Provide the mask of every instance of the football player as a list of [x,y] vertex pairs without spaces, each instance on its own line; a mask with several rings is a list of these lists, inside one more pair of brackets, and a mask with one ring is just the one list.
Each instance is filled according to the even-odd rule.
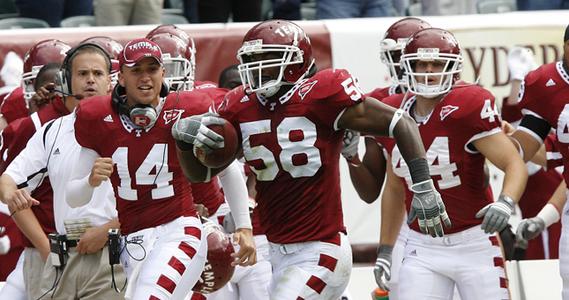
[[[218,109],[220,116],[230,121],[237,130],[244,157],[256,177],[256,196],[261,222],[271,246],[270,254],[273,273],[270,291],[271,299],[338,299],[347,286],[352,268],[351,250],[343,223],[339,184],[339,157],[342,144],[343,129],[351,129],[370,134],[395,136],[411,169],[416,195],[414,205],[423,227],[434,235],[443,235],[443,224],[450,225],[443,204],[431,183],[424,153],[415,124],[409,117],[370,98],[366,98],[349,72],[345,70],[324,70],[316,73],[310,40],[303,29],[294,23],[282,20],[270,20],[258,24],[248,31],[238,52],[239,70],[243,86],[230,91]],[[219,137],[199,140],[191,118],[179,120],[176,128],[179,139],[205,151],[222,147]],[[181,154],[191,161],[191,150]]]
[[[358,155],[359,133],[351,131],[345,131],[342,154],[347,161],[352,183],[361,199],[368,203],[373,203],[378,197],[382,188],[385,175],[386,163],[381,142],[382,137],[376,138],[372,136],[365,137],[366,152],[361,162]],[[394,202],[382,200],[381,233],[377,259],[374,272],[378,286],[385,290],[390,290],[390,298],[398,300],[397,289],[399,269],[407,236],[408,226],[402,222],[405,212],[403,207],[397,206],[401,211],[395,212],[387,206]],[[388,68],[392,82],[391,86],[374,90],[367,95],[379,100],[394,94],[400,94],[406,91],[405,79],[399,61],[402,49],[412,34],[422,29],[432,27],[426,22],[418,18],[408,17],[395,22],[388,28],[381,42],[381,60]],[[397,236],[388,236],[388,233],[396,231],[388,229],[389,225],[401,229]]]
[[[443,238],[431,238],[423,232],[415,222],[411,224],[400,272],[399,299],[452,299],[455,285],[462,299],[509,299],[502,252],[496,234],[505,227],[515,205],[524,190],[527,177],[527,170],[512,144],[500,128],[501,121],[495,107],[493,94],[477,85],[455,84],[462,69],[462,57],[458,42],[450,32],[436,28],[427,28],[414,33],[403,50],[400,62],[407,78],[406,83],[409,94],[386,97],[383,102],[394,107],[400,107],[412,116],[418,125],[425,148],[433,182],[447,205],[449,216],[453,221],[453,226]],[[401,158],[400,147],[386,140],[383,144],[390,158],[387,170],[386,187],[382,201],[392,201],[393,211],[398,212],[397,206],[409,205],[412,194],[406,189],[411,183],[408,166]],[[494,202],[490,188],[485,185],[484,165],[486,158],[506,173],[500,198]],[[392,236],[398,231],[398,227],[390,227]]]
[[24,57],[24,61],[22,83],[22,87],[17,88],[5,97],[0,107],[0,129],[4,128],[10,123],[20,118],[26,117],[30,115],[30,101],[35,92],[34,81],[39,71],[45,64],[52,63],[56,63],[61,64],[65,57],[66,52],[72,48],[68,45],[61,41],[53,39],[39,41],[27,51]]
[[[76,110],[75,135],[81,147],[80,159],[83,163],[73,170],[73,180],[67,187],[67,200],[71,206],[81,206],[89,201],[93,188],[110,179],[115,191],[123,245],[129,251],[122,251],[121,260],[129,280],[125,297],[135,299],[160,299],[167,298],[180,299],[186,296],[199,278],[204,267],[207,245],[204,232],[193,205],[190,186],[183,174],[176,153],[175,141],[171,134],[171,126],[181,117],[206,113],[213,100],[209,95],[197,92],[170,93],[163,81],[165,72],[160,48],[155,42],[142,38],[130,41],[126,44],[120,57],[118,83],[111,95],[104,98],[83,101]],[[240,217],[234,239],[241,247],[234,263],[251,264],[255,262],[255,251],[246,203],[230,203],[232,210]],[[206,168],[197,161],[195,167],[188,170],[188,178],[206,180]]]
[[[518,104],[524,114],[523,118],[518,128],[512,135],[513,140],[524,160],[528,161],[533,158],[552,129],[554,129],[557,138],[556,142],[564,164],[563,176],[566,184],[569,178],[569,147],[569,136],[567,129],[569,122],[569,104],[568,100],[569,94],[569,26],[566,26],[564,38],[564,51],[563,58],[559,61],[543,65],[537,69],[528,73],[522,82],[519,95]],[[568,227],[563,225],[559,245],[560,271],[563,282],[563,288],[562,295],[563,299],[569,299],[569,268]],[[561,218],[564,225],[567,221],[569,214],[566,213],[568,208],[566,202],[563,211],[553,205],[546,205],[545,210],[540,215],[544,216],[545,224],[552,224]],[[529,232],[523,234],[528,237]]]

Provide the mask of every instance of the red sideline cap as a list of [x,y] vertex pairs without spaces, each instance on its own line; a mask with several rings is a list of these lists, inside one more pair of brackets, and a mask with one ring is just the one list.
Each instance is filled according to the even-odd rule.
[[162,64],[162,53],[160,47],[154,42],[145,38],[140,38],[129,41],[124,47],[120,55],[119,60],[119,67],[126,65],[128,68],[133,66],[142,59],[148,57],[152,57]]

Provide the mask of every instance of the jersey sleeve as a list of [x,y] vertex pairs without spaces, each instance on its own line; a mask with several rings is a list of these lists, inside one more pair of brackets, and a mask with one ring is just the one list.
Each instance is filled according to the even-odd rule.
[[[336,124],[346,109],[360,103],[366,97],[359,86],[357,79],[350,74],[347,70],[333,70],[329,69],[319,72],[316,77],[306,84],[311,84],[315,81],[318,80],[314,87],[315,91],[311,93],[312,95],[308,102],[314,106],[314,112],[323,123],[332,126],[335,130],[339,130]],[[303,86],[299,88],[302,90]]]
[[1,132],[1,142],[0,151],[1,155],[0,160],[0,175],[19,153],[25,148],[28,141],[31,138],[35,131],[35,126],[30,118],[22,118],[11,123]]
[[518,128],[534,137],[540,143],[544,141],[552,126],[557,124],[550,124],[546,117],[549,106],[545,105],[540,100],[545,92],[540,87],[540,76],[542,68],[529,73],[522,82],[518,96],[518,105],[523,115],[523,118]]
[[50,126],[51,122],[46,124],[30,138],[25,147],[13,160],[9,165],[4,173],[10,176],[20,188],[29,187],[31,192],[36,187],[40,185],[45,173],[47,172],[47,158],[46,147],[44,143],[44,131]]
[[[458,107],[456,115],[451,113],[449,114],[454,117],[453,127],[465,135],[468,140],[465,145],[465,150],[472,153],[478,152],[472,143],[477,140],[497,133],[501,132],[501,118],[498,112],[494,97],[489,91],[476,87],[478,91],[474,93],[470,93],[472,98],[461,101],[465,104]],[[442,119],[447,111],[455,110],[453,106],[445,106],[441,111],[441,117]],[[463,126],[467,124],[470,126]]]
[[86,101],[81,101],[77,107],[74,113],[76,114],[75,119],[74,127],[75,131],[75,136],[78,143],[83,147],[91,149],[99,152],[98,146],[100,134],[97,134],[98,131],[91,125],[96,124],[94,116],[90,113],[88,105],[89,104],[88,100]]
[[25,117],[29,115],[29,113],[23,94],[20,89],[15,89],[5,97],[0,107],[0,112],[5,119],[8,124],[9,124],[18,119]]
[[558,146],[557,142],[557,138],[555,134],[551,132],[547,137],[544,142],[545,150],[546,151],[547,169],[553,169],[558,167],[563,166],[563,158]]

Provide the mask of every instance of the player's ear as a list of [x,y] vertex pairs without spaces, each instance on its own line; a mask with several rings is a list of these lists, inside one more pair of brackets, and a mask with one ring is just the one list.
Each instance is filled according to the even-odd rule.
[[118,84],[123,87],[125,87],[124,76],[123,78],[122,68],[118,73]]

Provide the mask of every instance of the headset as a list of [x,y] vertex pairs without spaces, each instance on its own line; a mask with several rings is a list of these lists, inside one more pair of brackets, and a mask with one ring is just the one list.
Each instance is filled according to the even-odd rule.
[[80,50],[87,48],[94,48],[98,49],[101,54],[105,57],[107,64],[109,68],[109,75],[112,69],[111,56],[103,48],[96,44],[92,43],[83,43],[73,48],[67,52],[65,57],[62,63],[60,70],[56,75],[56,83],[60,88],[63,95],[75,96],[72,92],[72,72],[71,68],[72,64],[72,61]]
[[[111,98],[113,105],[119,113],[127,116],[136,125],[145,129],[151,128],[155,123],[157,121],[159,112],[152,105],[136,104],[131,107],[127,104],[126,91],[124,87],[119,84],[117,84],[113,90]],[[169,86],[164,82],[162,82],[160,93],[160,98],[166,97],[169,93]]]

